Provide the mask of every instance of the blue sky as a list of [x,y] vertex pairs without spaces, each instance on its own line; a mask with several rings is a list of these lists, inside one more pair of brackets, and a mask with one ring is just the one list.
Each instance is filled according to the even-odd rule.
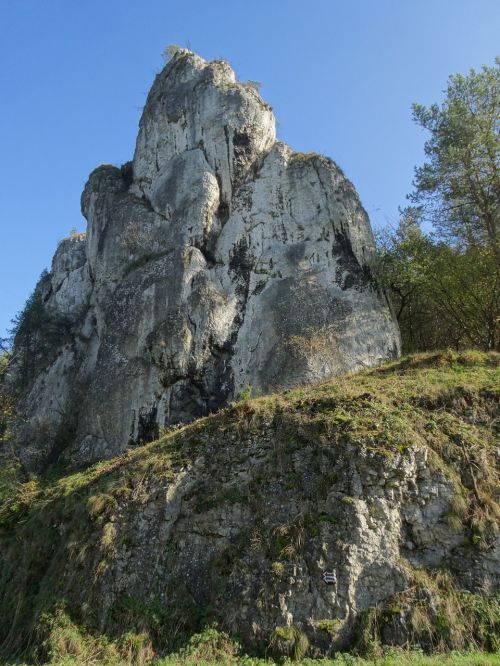
[[0,336],[31,292],[41,271],[50,264],[57,242],[73,228],[85,229],[79,206],[80,194],[90,171],[101,162],[121,164],[132,157],[140,114],[148,89],[163,63],[161,54],[165,46],[172,43],[191,48],[206,59],[225,58],[232,64],[239,78],[262,81],[262,96],[273,106],[278,122],[278,136],[299,151],[318,151],[335,159],[354,183],[375,226],[397,220],[397,210],[410,190],[414,166],[423,160],[424,133],[411,121],[411,103],[440,101],[449,75],[492,63],[500,50],[500,0],[281,0],[47,0],[0,0],[0,143],[2,150],[0,165]]

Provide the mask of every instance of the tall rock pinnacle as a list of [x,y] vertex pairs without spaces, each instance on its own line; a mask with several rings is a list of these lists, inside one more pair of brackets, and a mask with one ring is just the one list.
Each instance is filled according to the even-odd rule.
[[203,415],[227,403],[246,387],[265,393],[300,384],[316,382],[377,363],[399,354],[399,332],[385,298],[369,271],[374,245],[369,221],[354,189],[334,162],[318,155],[297,153],[276,139],[274,115],[253,84],[238,82],[226,61],[207,62],[191,52],[180,48],[154,81],[143,112],[133,161],[120,168],[102,165],[91,174],[82,195],[82,211],[88,222],[86,237],[63,240],[54,256],[51,273],[37,286],[46,308],[70,320],[72,334],[55,349],[49,363],[33,377],[22,403],[28,420],[19,427],[19,439],[26,443],[25,459],[39,465],[63,456],[73,461],[86,462],[114,455],[131,445],[155,438],[160,427]]

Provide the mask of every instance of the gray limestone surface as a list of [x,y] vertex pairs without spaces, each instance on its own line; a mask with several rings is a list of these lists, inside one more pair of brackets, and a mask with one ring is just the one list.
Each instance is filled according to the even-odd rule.
[[40,285],[46,307],[71,321],[72,332],[23,394],[22,406],[26,419],[17,427],[26,463],[36,466],[64,455],[68,460],[85,463],[116,455],[130,445],[152,440],[162,427],[204,415],[231,401],[243,390],[266,393],[298,385],[317,382],[398,356],[400,349],[399,330],[386,300],[370,272],[374,243],[369,220],[352,185],[333,161],[315,154],[297,153],[276,139],[274,115],[252,83],[239,83],[226,61],[207,62],[191,52],[180,48],[154,81],[142,115],[133,161],[119,168],[105,164],[92,172],[81,197],[82,212],[88,222],[86,234],[62,241],[55,254],[49,276]]

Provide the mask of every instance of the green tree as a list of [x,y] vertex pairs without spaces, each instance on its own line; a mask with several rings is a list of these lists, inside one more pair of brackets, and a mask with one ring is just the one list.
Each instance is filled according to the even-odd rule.
[[0,339],[0,449],[7,437],[8,426],[10,421],[14,416],[15,410],[15,401],[13,393],[7,381],[7,374],[9,366],[11,362],[12,356],[10,352],[4,348],[4,341]]
[[499,349],[498,324],[500,297],[497,280],[491,278],[498,274],[492,254],[486,248],[478,247],[463,249],[441,242],[434,244],[432,251],[428,257],[425,269],[426,283],[426,293],[430,302],[434,304],[441,340],[436,346],[442,347],[451,345],[458,349],[465,346],[479,347],[486,350]]
[[430,334],[434,310],[428,300],[425,288],[426,280],[424,269],[426,258],[431,248],[431,241],[422,232],[419,223],[419,210],[406,209],[403,213],[396,229],[386,228],[376,234],[378,249],[378,264],[376,268],[379,279],[390,296],[401,331],[404,351],[426,350],[433,347],[434,337]]
[[488,350],[498,348],[499,342],[497,334],[500,297],[498,286],[492,277],[495,273],[495,261],[487,247],[464,248],[450,244],[430,234],[424,234],[420,228],[418,211],[405,212],[396,229],[386,229],[378,233],[377,239],[379,248],[377,269],[381,282],[389,293],[400,327],[405,351],[429,350],[451,346],[458,349],[464,347],[478,347]]
[[[427,107],[417,104],[412,105],[415,122],[431,134],[425,144],[426,163],[415,169],[414,190],[409,198],[415,206],[405,209],[397,229],[379,234],[379,274],[392,299],[400,325],[405,350],[413,350],[452,346],[476,346],[486,349],[500,349],[500,248],[499,244],[500,190],[500,60],[496,59],[494,67],[484,66],[480,72],[471,70],[467,76],[459,75],[450,77],[443,104]],[[432,233],[422,233],[420,225],[423,221],[432,223]]]
[[441,106],[434,104],[428,107],[418,104],[413,105],[414,120],[431,135],[425,144],[426,163],[415,170],[414,191],[410,197],[414,204],[419,205],[432,223],[436,232],[453,245],[460,245],[465,248],[488,247],[498,270],[500,266],[499,226],[500,184],[499,162],[500,158],[500,59],[496,58],[494,67],[483,66],[480,72],[471,69],[468,75],[456,75],[450,77],[444,101]]
[[47,278],[47,273],[44,271],[34,291],[27,301],[22,311],[14,318],[11,332],[13,344],[12,374],[15,378],[16,388],[23,389],[29,385],[39,371],[51,361],[54,353],[68,337],[72,327],[68,319],[45,304],[42,294],[43,283]]

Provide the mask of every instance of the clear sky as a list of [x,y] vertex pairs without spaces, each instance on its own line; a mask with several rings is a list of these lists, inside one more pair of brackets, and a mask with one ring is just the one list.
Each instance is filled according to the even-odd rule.
[[163,65],[161,54],[165,46],[172,43],[191,48],[206,59],[223,58],[230,61],[240,79],[262,81],[261,95],[273,106],[278,122],[278,136],[299,151],[318,151],[332,157],[353,181],[375,226],[397,219],[397,210],[410,190],[414,166],[422,161],[425,135],[411,120],[411,102],[440,102],[449,75],[492,63],[500,50],[500,0],[0,0],[0,232],[0,336],[31,292],[41,271],[50,264],[56,245],[74,226],[83,231],[85,222],[80,213],[80,194],[90,171],[101,162],[120,164],[132,158],[140,113],[155,74]]

